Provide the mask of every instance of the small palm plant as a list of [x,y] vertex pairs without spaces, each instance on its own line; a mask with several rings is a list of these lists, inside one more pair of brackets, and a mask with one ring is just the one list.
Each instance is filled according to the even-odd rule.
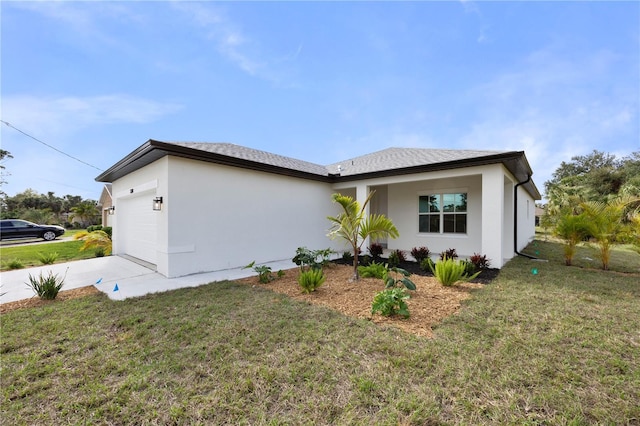
[[353,264],[353,274],[352,281],[359,281],[358,264],[358,254],[364,241],[368,238],[383,238],[388,236],[392,238],[396,238],[400,235],[397,229],[390,219],[383,215],[372,214],[366,215],[365,213],[367,204],[368,204],[376,191],[372,191],[361,207],[358,201],[350,197],[337,193],[332,195],[333,201],[342,207],[342,212],[336,216],[329,216],[328,218],[333,224],[328,235],[331,238],[340,237],[344,239],[351,245],[354,257]]
[[584,214],[575,215],[571,212],[567,212],[558,217],[556,224],[555,231],[555,235],[563,239],[565,243],[564,246],[564,257],[566,266],[571,266],[576,252],[576,248],[577,244],[585,239],[589,235],[587,219]]
[[602,263],[602,268],[608,271],[612,245],[621,241],[628,230],[629,225],[624,222],[626,206],[639,202],[640,199],[632,197],[622,197],[608,202],[599,202],[597,201],[585,202],[581,204],[587,221],[589,233],[597,240],[597,244],[599,248],[599,257]]

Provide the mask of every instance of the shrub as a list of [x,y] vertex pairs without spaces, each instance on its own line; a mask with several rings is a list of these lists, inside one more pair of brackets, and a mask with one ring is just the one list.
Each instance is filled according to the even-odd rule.
[[390,288],[376,294],[373,300],[371,314],[379,313],[384,316],[391,316],[397,314],[405,317],[409,317],[409,312],[408,307],[405,301],[411,297],[406,293],[405,289],[396,287],[397,288]]
[[101,230],[106,233],[111,240],[112,238],[112,227],[109,226],[101,228],[103,229]]
[[389,266],[394,267],[395,267],[399,266],[401,262],[406,262],[406,257],[405,253],[401,250],[396,249],[389,254],[388,260]]
[[383,279],[385,282],[385,289],[394,288],[401,284],[409,290],[416,290],[415,284],[409,279],[410,273],[403,269],[395,267],[391,267],[393,268],[385,269]]
[[460,260],[460,263],[464,265],[464,274],[468,276],[470,276],[477,272],[480,272],[473,263],[469,260]]
[[373,261],[372,257],[368,255],[364,255],[359,257],[359,264],[362,265],[366,266],[369,265]]
[[423,260],[430,256],[430,251],[427,247],[421,246],[420,248],[416,247],[412,248],[411,253],[411,254],[414,258],[418,264],[421,264]]
[[94,225],[87,227],[87,232],[92,232],[100,230],[103,230],[103,227],[100,225]]
[[433,269],[435,265],[434,261],[429,257],[427,257],[420,262],[420,268],[424,271],[433,271]]
[[383,279],[386,269],[385,265],[381,263],[374,262],[375,261],[366,266],[358,266],[358,271],[359,275],[363,278],[376,278]]
[[300,247],[296,250],[296,254],[292,260],[303,271],[305,267],[308,269],[322,269],[329,261],[330,256],[333,252],[330,248],[318,250],[310,250],[305,247]]
[[351,252],[347,251],[344,251],[342,255],[342,260],[346,262],[352,262],[353,260],[353,255]]
[[25,267],[24,266],[23,262],[17,259],[13,259],[6,264],[9,269],[12,270],[18,269],[22,269]]
[[326,278],[323,273],[322,269],[310,269],[305,271],[301,271],[300,275],[298,277],[298,282],[302,289],[304,293],[310,293],[314,291],[319,287],[325,282]]
[[106,253],[104,252],[106,252],[105,248],[101,247],[97,247],[99,248],[96,248],[94,254],[95,252],[95,257],[104,257]]
[[466,273],[467,263],[453,259],[446,258],[434,264],[436,265],[431,269],[435,277],[443,286],[451,286],[457,283],[471,280],[478,276],[480,272],[478,272],[470,276]]
[[66,275],[61,280],[56,273],[55,276],[52,271],[49,271],[49,276],[44,276],[42,272],[41,272],[39,277],[35,277],[29,274],[29,283],[26,283],[41,299],[52,300],[56,298],[58,293],[63,286]]
[[374,259],[378,259],[382,255],[384,250],[383,249],[382,245],[378,243],[372,243],[368,248],[369,253]]
[[454,260],[458,258],[457,254],[456,249],[451,248],[441,252],[440,257],[441,260],[449,259]]
[[52,252],[47,254],[42,253],[38,253],[37,257],[40,262],[44,265],[49,265],[55,263],[59,256],[60,255],[56,252]]
[[89,249],[97,249],[102,248],[107,255],[111,253],[112,247],[112,240],[106,232],[102,230],[95,230],[91,232],[80,232],[74,235],[74,240],[80,240],[84,241],[83,246],[79,249],[82,251]]
[[491,260],[487,259],[486,255],[481,255],[477,253],[474,253],[470,258],[469,260],[475,265],[477,271],[478,270],[488,269],[490,265],[490,261]]

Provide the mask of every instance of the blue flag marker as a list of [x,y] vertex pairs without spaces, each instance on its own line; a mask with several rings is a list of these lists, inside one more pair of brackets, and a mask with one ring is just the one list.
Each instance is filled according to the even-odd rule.
[[116,282],[114,289],[112,290],[115,292],[119,290],[118,285]]
[[538,270],[537,268],[533,268],[531,271],[533,275],[537,275],[538,274]]
[[97,280],[96,283],[96,284],[100,284],[102,282],[102,278],[101,278]]

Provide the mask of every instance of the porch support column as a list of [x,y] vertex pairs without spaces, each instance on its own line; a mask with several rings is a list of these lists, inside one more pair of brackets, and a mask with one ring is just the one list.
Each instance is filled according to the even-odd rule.
[[[361,208],[369,194],[369,187],[364,184],[358,184],[356,187],[356,198]],[[366,249],[369,245],[369,238],[366,238],[362,246],[364,254],[366,254]],[[367,204],[364,213],[365,217],[370,214],[370,204]]]
[[504,201],[504,177],[500,168],[493,167],[482,172],[482,223],[481,246],[481,254],[485,255],[491,260],[491,264],[500,267],[503,265],[504,260],[502,244],[503,243]]

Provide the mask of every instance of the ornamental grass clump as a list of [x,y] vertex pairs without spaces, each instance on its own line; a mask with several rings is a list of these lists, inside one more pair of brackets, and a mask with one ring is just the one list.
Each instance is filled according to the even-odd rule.
[[58,274],[54,274],[50,270],[48,276],[46,276],[41,272],[38,278],[29,274],[29,283],[26,283],[34,292],[38,296],[42,299],[47,300],[54,300],[63,286],[66,275],[60,279]]
[[384,264],[373,261],[369,265],[363,266],[364,265],[358,266],[358,272],[361,278],[374,278],[383,279],[386,272],[386,267]]
[[435,278],[445,286],[452,286],[459,282],[467,282],[477,277],[480,273],[480,271],[468,276],[467,267],[468,262],[458,261],[450,258],[446,258],[434,264],[436,265],[431,268]]
[[40,262],[44,265],[49,265],[55,263],[59,256],[60,255],[56,252],[53,252],[49,253],[38,253],[37,257]]

